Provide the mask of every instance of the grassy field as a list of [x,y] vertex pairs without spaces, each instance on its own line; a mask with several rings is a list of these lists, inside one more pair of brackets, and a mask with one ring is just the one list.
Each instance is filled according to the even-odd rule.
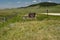
[[[0,22],[0,40],[60,40],[60,18],[59,20],[60,16],[50,16],[50,15],[47,17],[48,16],[40,13],[46,13],[46,7],[43,7],[35,6],[33,7],[24,8],[16,9],[10,9],[0,10],[0,17],[3,17],[4,18],[5,16],[6,20],[7,21],[3,22],[4,21]],[[49,13],[60,13],[60,5],[56,5],[58,6],[48,7]],[[34,19],[27,19],[23,20],[23,16],[29,14],[31,12],[35,12],[36,14],[36,18]],[[1,19],[0,18],[0,20],[1,20]]]
[[20,22],[12,23],[6,26],[1,28],[0,31],[0,40],[60,40],[60,21],[54,20],[50,20],[46,21],[48,20],[44,20],[42,21],[32,21],[24,22]]

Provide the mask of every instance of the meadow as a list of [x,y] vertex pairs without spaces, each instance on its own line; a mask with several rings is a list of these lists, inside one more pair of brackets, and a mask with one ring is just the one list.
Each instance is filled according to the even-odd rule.
[[[60,13],[60,5],[56,5],[58,6],[53,6],[49,7],[45,8],[47,7],[33,6],[35,7],[20,8],[8,9],[0,10],[0,17],[3,17],[4,18],[5,16],[6,20],[5,22],[1,21],[0,24],[0,40],[60,40],[60,16],[54,16],[48,15],[48,18],[47,15],[41,14],[42,13],[46,13],[47,11],[46,12],[47,8],[49,11],[47,12],[52,13]],[[34,19],[25,19],[24,21],[23,16],[26,15],[27,15],[31,12],[35,12],[36,14],[36,18]]]

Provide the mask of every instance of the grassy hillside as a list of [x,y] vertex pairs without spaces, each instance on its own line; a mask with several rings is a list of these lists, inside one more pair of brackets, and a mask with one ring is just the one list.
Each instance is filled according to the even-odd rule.
[[[7,21],[3,22],[5,20],[1,19],[3,20],[2,22],[0,18],[0,40],[60,40],[60,16],[52,16],[50,15],[47,17],[48,16],[40,13],[46,13],[46,9],[48,8],[42,6],[36,5],[37,6],[32,6],[23,8],[19,8],[11,9],[0,10],[0,17],[4,18],[5,16],[6,20]],[[49,13],[60,13],[60,5],[55,5],[57,6],[50,6],[48,7]],[[28,13],[32,12],[36,13],[36,15],[35,19],[27,19],[27,17],[24,21],[23,16],[30,14]]]

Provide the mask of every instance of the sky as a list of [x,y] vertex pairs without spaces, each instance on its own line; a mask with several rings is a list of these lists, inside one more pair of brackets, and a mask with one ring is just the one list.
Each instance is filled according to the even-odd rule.
[[12,8],[23,7],[36,3],[43,2],[53,2],[60,3],[60,0],[0,0],[0,9],[8,8]]

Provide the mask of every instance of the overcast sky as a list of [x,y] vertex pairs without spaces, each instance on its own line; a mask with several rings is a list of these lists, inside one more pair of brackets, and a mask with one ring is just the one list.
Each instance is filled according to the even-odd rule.
[[34,3],[43,2],[48,2],[46,1],[51,2],[55,2],[60,3],[60,0],[0,0],[0,9],[7,8],[13,8],[20,7],[27,6]]

